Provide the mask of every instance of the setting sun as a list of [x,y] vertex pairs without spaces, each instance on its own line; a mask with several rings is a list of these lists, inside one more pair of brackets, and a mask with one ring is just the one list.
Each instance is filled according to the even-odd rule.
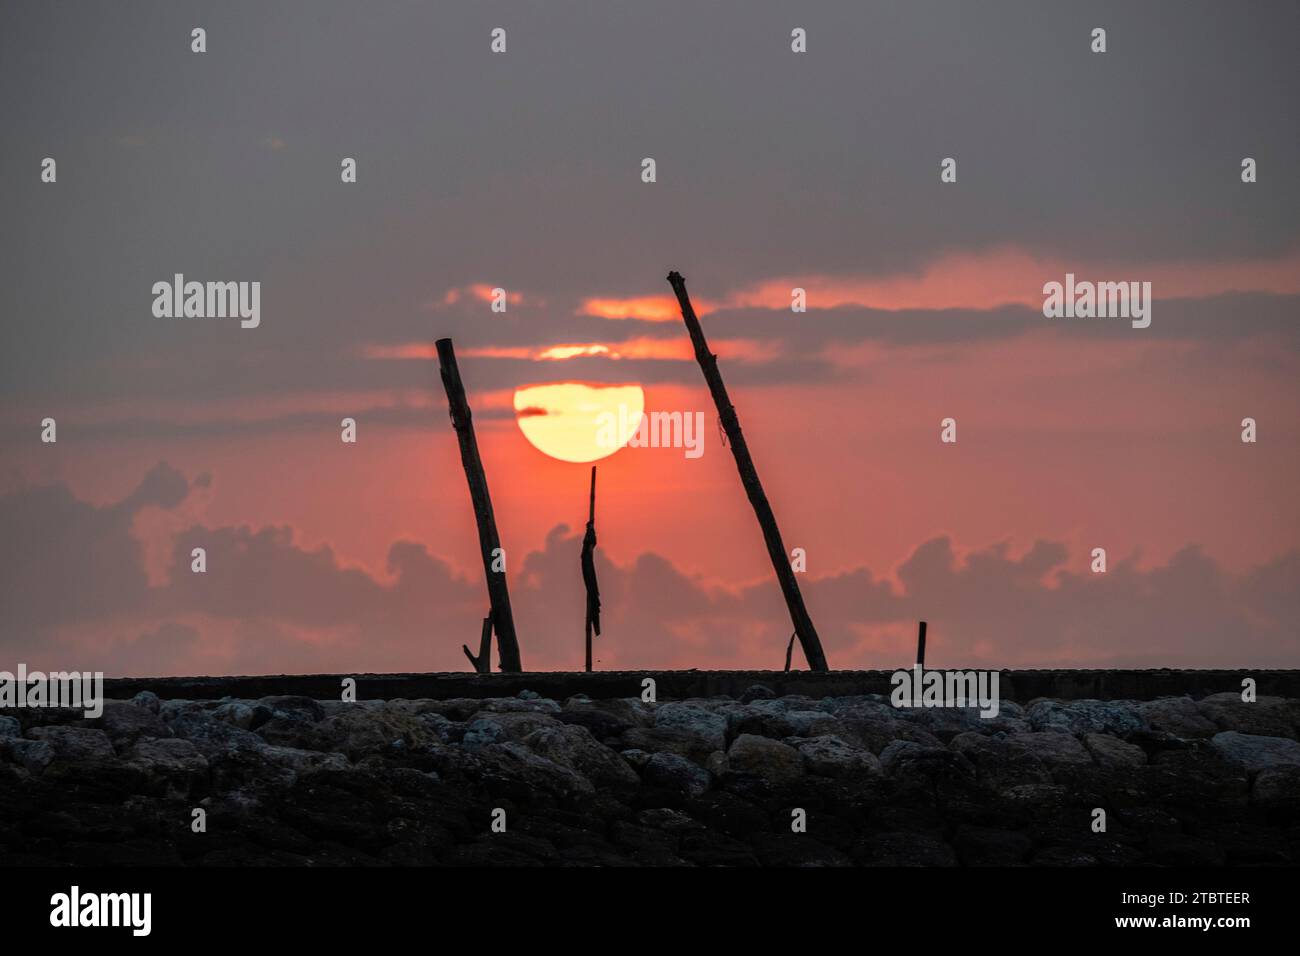
[[[559,460],[578,463],[596,461],[612,454],[628,442],[635,432],[644,410],[644,393],[640,385],[596,386],[570,382],[519,387],[514,394],[514,407],[520,429],[531,444],[544,453]],[[607,441],[608,424],[614,421],[615,442]]]

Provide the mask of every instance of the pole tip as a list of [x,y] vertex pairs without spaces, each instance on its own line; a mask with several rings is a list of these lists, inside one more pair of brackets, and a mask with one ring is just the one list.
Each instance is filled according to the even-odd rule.
[[667,277],[667,281],[674,284],[680,283],[684,281],[682,275],[674,270],[669,272]]

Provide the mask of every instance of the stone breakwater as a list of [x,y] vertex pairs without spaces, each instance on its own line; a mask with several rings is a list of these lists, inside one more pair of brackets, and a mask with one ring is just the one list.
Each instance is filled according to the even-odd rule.
[[[1234,693],[1137,701],[1058,700],[1006,701],[994,720],[960,709],[898,710],[879,694],[820,698],[781,695],[757,685],[743,695],[644,703],[636,698],[551,700],[526,690],[513,697],[337,702],[290,696],[212,700],[162,700],[146,691],[129,701],[108,701],[99,720],[62,710],[10,710],[0,717],[0,860],[9,865],[999,865],[1289,865],[1300,861],[1300,699],[1270,697],[1246,704]],[[806,811],[806,832],[791,832],[794,809]],[[1106,812],[1106,832],[1093,832],[1094,808]],[[204,810],[207,832],[192,832],[195,809]],[[505,833],[491,830],[497,809],[505,811]]]

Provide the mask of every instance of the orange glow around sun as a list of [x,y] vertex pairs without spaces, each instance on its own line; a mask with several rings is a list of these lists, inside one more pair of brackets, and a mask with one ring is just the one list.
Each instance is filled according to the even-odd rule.
[[595,461],[607,457],[625,445],[639,426],[644,407],[644,392],[639,384],[598,386],[567,382],[561,383],[523,386],[515,390],[514,405],[520,430],[531,444],[544,453],[559,460],[578,463]]

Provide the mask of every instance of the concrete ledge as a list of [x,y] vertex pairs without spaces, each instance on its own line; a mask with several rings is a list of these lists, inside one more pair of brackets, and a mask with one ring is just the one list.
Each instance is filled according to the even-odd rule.
[[[833,671],[828,673],[759,671],[665,671],[617,672],[544,672],[479,675],[469,673],[297,675],[107,679],[104,693],[111,699],[127,699],[146,689],[165,699],[258,698],[271,695],[298,695],[322,699],[338,699],[343,677],[356,678],[358,699],[432,699],[504,697],[529,689],[547,698],[562,699],[581,692],[594,699],[640,696],[644,677],[655,679],[658,700],[721,695],[739,697],[753,684],[764,684],[780,695],[805,695],[814,698],[868,694],[890,694],[892,671]],[[1001,697],[1022,703],[1041,696],[1062,699],[1141,700],[1187,695],[1197,698],[1220,692],[1240,692],[1242,678],[1254,677],[1259,695],[1300,698],[1300,670],[1002,670],[1000,681]]]

